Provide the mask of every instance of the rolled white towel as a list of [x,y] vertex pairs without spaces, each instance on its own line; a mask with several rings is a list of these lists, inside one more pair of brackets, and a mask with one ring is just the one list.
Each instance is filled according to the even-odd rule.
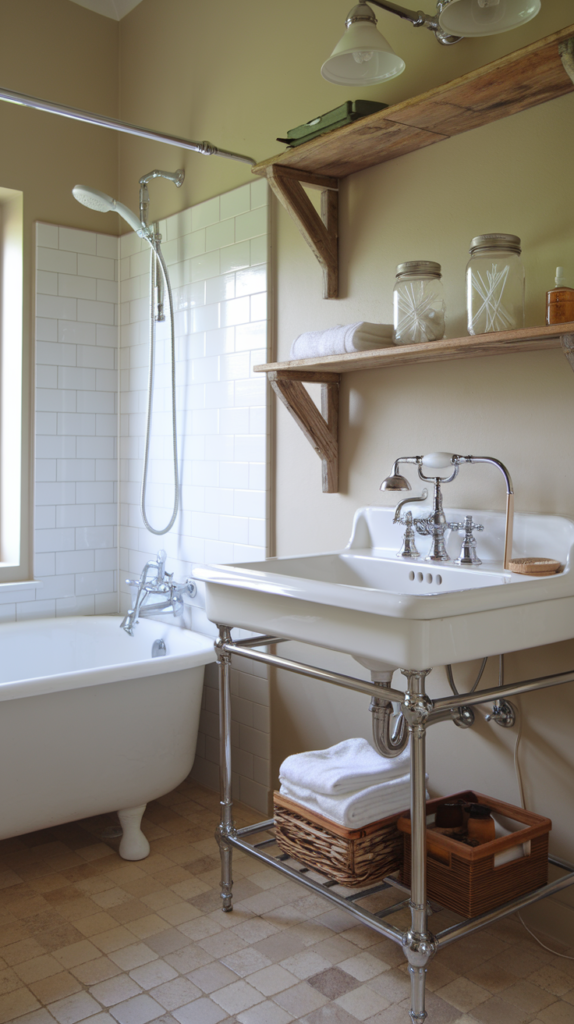
[[284,760],[279,771],[280,782],[289,785],[294,785],[326,795],[338,795],[349,793],[405,775],[410,769],[410,744],[395,758],[383,758],[364,738],[352,738],[322,750],[308,751],[290,756]]
[[384,324],[374,324],[366,322],[359,322],[354,324],[334,327],[323,331],[306,332],[297,337],[291,346],[290,359],[299,359],[354,352],[383,347],[393,346],[393,326]]
[[405,775],[379,785],[336,797],[319,794],[305,788],[293,785],[281,785],[281,794],[344,827],[351,829],[361,828],[371,823],[408,808],[410,803],[410,775]]

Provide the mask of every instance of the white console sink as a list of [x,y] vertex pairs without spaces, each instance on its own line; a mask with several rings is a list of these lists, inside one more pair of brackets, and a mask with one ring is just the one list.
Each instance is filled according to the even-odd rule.
[[[574,541],[574,521],[560,516],[515,514],[513,557],[550,557],[560,560],[564,571],[554,576],[534,578],[505,571],[502,565],[505,517],[501,512],[472,512],[485,531],[477,536],[477,552],[483,564],[471,567],[423,561],[431,538],[417,538],[420,559],[397,558],[404,528],[393,524],[393,508],[366,507],[356,512],[351,539],[344,551],[307,556],[276,558],[237,565],[204,566],[193,574],[206,582],[207,614],[213,622],[307,642],[348,653],[356,657],[407,669],[421,669],[564,640],[574,636],[574,575],[571,570]],[[453,559],[460,553],[461,534],[451,533],[446,548]],[[461,521],[471,510],[445,509],[447,521]]]

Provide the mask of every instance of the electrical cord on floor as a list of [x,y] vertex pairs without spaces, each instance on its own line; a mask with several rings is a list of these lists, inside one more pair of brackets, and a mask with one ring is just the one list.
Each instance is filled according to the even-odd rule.
[[[522,735],[523,713],[521,703],[517,699],[518,719],[518,724],[514,750],[514,766],[520,798],[521,807],[526,810],[526,805],[523,780],[518,755],[520,742]],[[566,959],[574,961],[574,957],[560,953],[552,949],[539,939],[525,922],[520,912],[517,910],[517,917],[525,929],[540,946],[554,955]]]

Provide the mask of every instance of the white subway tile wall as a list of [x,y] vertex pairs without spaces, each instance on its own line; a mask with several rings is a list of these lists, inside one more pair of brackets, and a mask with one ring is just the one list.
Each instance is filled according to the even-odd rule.
[[[149,346],[149,247],[133,233],[120,240],[120,585],[122,610],[130,604],[125,578],[139,575],[146,560],[163,547],[177,579],[189,577],[195,563],[255,560],[265,556],[268,500],[266,379],[253,373],[252,367],[268,358],[267,271],[267,184],[261,179],[160,221],[162,248],[172,281],[177,365],[176,398],[182,507],[175,526],[167,535],[154,537],[143,526],[139,504],[145,439]],[[269,688],[267,670],[251,665],[232,668],[234,796],[267,814],[269,794]],[[157,324],[156,381],[147,501],[148,518],[155,528],[162,528],[170,520],[173,496],[168,322]],[[204,699],[193,778],[216,790],[219,772],[217,677],[214,665],[206,673]],[[185,613],[186,626],[213,636],[216,631],[205,615],[202,590]]]
[[[44,224],[37,224],[37,273],[35,574],[42,588],[0,594],[0,620],[126,611],[131,598],[124,579],[139,576],[146,560],[163,547],[168,554],[168,569],[180,580],[192,575],[194,563],[254,560],[265,556],[267,543],[267,416],[265,382],[251,367],[267,360],[267,184],[259,180],[161,221],[162,246],[173,287],[177,368],[177,411],[181,508],[175,525],[167,535],[155,537],[144,528],[139,508],[145,432],[149,356],[149,246],[134,234],[114,237]],[[234,796],[267,814],[269,795],[269,686],[266,668],[243,664],[232,668]],[[158,324],[148,499],[149,520],[157,529],[170,520],[173,492],[168,322]],[[208,667],[193,778],[212,788],[218,788],[218,722],[216,669]],[[204,593],[200,590],[181,623],[207,635],[216,635],[204,612]]]
[[118,509],[117,489],[118,293],[118,241],[116,237],[39,223],[36,227],[36,420],[34,574],[41,587],[11,594],[15,602],[0,605],[0,620],[117,612],[118,608],[117,567],[118,554],[117,533]]

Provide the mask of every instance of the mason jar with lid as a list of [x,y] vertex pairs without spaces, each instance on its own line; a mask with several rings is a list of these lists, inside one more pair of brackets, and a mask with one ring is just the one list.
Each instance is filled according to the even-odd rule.
[[394,326],[394,343],[405,345],[438,340],[444,337],[445,329],[445,305],[440,263],[421,260],[403,263],[397,266],[396,279],[393,296]]
[[521,241],[519,237],[511,234],[494,233],[477,236],[472,239],[470,251],[471,257],[466,270],[467,302],[467,325],[469,336],[524,327],[525,276],[521,258]]

